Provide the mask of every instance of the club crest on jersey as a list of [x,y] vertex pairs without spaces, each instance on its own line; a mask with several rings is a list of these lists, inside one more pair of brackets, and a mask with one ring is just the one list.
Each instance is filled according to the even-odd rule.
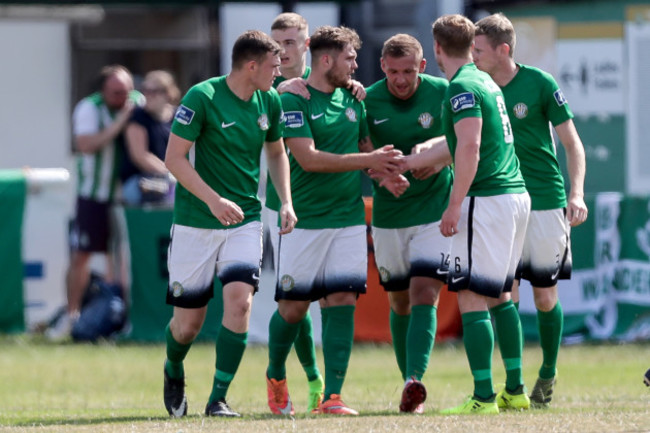
[[426,112],[419,114],[418,121],[420,124],[424,129],[428,129],[432,126],[433,122],[433,118],[431,114],[427,112]]
[[567,101],[561,89],[557,89],[553,94],[557,104],[560,106],[564,105]]
[[389,281],[390,277],[390,273],[384,266],[380,267],[378,271],[379,271],[380,278],[382,282],[386,282]]
[[266,113],[262,113],[258,119],[257,122],[259,126],[262,131],[265,131],[269,129],[269,124],[268,117]]
[[299,111],[290,111],[284,113],[285,126],[289,128],[298,128],[304,126],[304,119],[303,112]]
[[345,114],[349,120],[349,121],[354,122],[356,122],[357,118],[357,117],[356,113],[354,109],[350,107],[348,107],[345,112]]
[[528,108],[526,104],[524,103],[517,103],[513,108],[513,112],[515,117],[519,119],[522,119],[526,117],[528,113]]
[[182,294],[184,290],[184,289],[181,283],[177,281],[176,281],[172,283],[171,287],[173,296],[176,297],[180,297]]
[[475,105],[475,98],[472,92],[465,92],[454,96],[450,99],[451,107],[453,112],[456,113],[462,110],[474,107]]
[[179,123],[183,125],[188,125],[192,122],[195,112],[189,108],[181,104],[176,111],[174,118]]
[[281,277],[281,278],[279,283],[282,290],[286,292],[290,291],[294,288],[295,284],[295,282],[294,278],[287,274],[286,274]]

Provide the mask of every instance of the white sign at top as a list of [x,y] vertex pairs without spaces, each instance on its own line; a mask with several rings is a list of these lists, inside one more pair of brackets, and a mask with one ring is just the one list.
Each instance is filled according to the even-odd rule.
[[555,77],[563,92],[574,114],[585,115],[608,115],[624,113],[624,79],[625,73],[623,59],[623,41],[618,39],[572,39],[570,40],[558,40],[557,49],[558,63]]

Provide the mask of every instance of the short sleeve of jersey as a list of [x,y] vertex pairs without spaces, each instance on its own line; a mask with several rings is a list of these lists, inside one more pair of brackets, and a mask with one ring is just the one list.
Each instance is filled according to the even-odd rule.
[[281,96],[282,105],[284,112],[284,117],[285,121],[284,126],[284,138],[297,138],[299,137],[313,138],[312,132],[308,120],[309,110],[305,99],[300,96],[289,93],[283,93]]
[[203,126],[205,115],[204,105],[212,96],[206,93],[205,82],[191,88],[183,98],[179,106],[176,111],[172,125],[171,132],[180,137],[190,141],[194,142],[201,132]]
[[84,135],[91,135],[99,132],[99,111],[96,105],[88,99],[82,99],[77,105],[73,113],[73,133],[75,136]]
[[448,90],[449,100],[447,101],[450,105],[450,109],[453,121],[454,124],[463,118],[476,117],[482,117],[480,99],[479,101],[480,95],[473,91],[471,87],[466,85],[462,82],[451,82]]
[[273,142],[278,140],[283,137],[284,128],[285,128],[283,111],[282,106],[282,102],[280,96],[276,90],[272,88],[268,93],[270,100],[271,113],[270,126],[268,131],[266,140],[269,142]]
[[562,91],[556,81],[550,74],[540,71],[544,81],[543,88],[543,98],[547,117],[553,126],[556,126],[574,117],[570,109],[567,101]]

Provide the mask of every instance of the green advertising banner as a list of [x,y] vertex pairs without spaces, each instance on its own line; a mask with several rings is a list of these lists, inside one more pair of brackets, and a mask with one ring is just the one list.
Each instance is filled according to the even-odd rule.
[[2,314],[0,314],[0,332],[5,333],[23,332],[25,328],[23,290],[22,233],[22,228],[27,188],[25,174],[20,170],[0,170],[0,206],[2,210],[0,220],[0,267],[2,271],[3,283],[0,292],[0,305],[2,305]]
[[[125,208],[125,212],[131,256],[131,273],[130,308],[129,313],[131,329],[127,336],[130,340],[146,342],[160,342],[165,340],[164,330],[172,315],[172,307],[166,304],[166,293],[168,282],[167,257],[172,219],[172,210],[162,208]],[[215,285],[215,298],[210,301],[206,319],[198,340],[215,340],[221,322],[222,311],[221,286],[217,279]]]
[[[572,279],[558,283],[558,290],[565,316],[564,338],[568,343],[586,340],[613,339],[623,341],[649,340],[650,334],[650,198],[625,196],[617,193],[601,193],[586,202],[591,214],[586,222],[572,230],[573,271]],[[537,339],[536,316],[530,285],[522,281],[520,310],[525,338]]]

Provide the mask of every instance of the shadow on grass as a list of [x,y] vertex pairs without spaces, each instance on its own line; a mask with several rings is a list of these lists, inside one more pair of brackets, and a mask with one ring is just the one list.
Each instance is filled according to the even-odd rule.
[[[21,427],[58,426],[75,426],[128,423],[129,422],[181,422],[182,420],[191,421],[197,419],[208,418],[200,414],[192,414],[182,418],[173,418],[165,415],[157,416],[118,416],[96,417],[79,417],[69,418],[55,417],[44,419],[32,419],[9,422],[6,426]],[[225,419],[240,420],[265,421],[295,419],[303,420],[328,418],[335,419],[341,417],[337,415],[323,415],[297,414],[293,417],[289,416],[280,416],[268,413],[256,413],[252,414],[245,414],[240,418],[223,418],[215,417],[212,419],[227,420]],[[408,414],[402,414],[391,411],[369,411],[360,413],[359,417],[395,416],[410,415]]]
[[[162,422],[173,420],[175,419],[168,416],[153,417],[149,416],[117,416],[113,417],[85,417],[65,418],[55,417],[44,419],[32,419],[9,423],[10,426],[19,427],[55,426],[75,426],[104,424],[147,421]],[[201,415],[196,415],[197,419]]]

